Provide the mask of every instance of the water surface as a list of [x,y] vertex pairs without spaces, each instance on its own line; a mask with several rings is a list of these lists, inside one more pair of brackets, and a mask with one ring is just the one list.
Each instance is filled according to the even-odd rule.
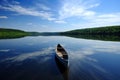
[[[119,80],[120,78],[120,62],[119,64],[120,58],[120,42],[105,41],[95,40],[80,39],[70,37],[60,36],[40,36],[38,37],[27,37],[16,39],[6,39],[0,40],[0,80]],[[65,48],[68,53],[69,57],[69,68],[64,70],[57,64],[55,57],[55,48],[58,43],[60,43]]]

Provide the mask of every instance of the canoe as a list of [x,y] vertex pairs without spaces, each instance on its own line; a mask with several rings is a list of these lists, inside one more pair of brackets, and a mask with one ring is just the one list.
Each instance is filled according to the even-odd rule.
[[68,67],[68,55],[64,48],[59,44],[58,44],[56,48],[56,57],[61,64],[66,68]]

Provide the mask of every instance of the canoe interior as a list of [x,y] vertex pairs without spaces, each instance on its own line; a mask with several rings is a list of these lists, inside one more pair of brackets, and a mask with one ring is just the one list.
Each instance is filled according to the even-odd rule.
[[57,55],[62,58],[64,59],[68,59],[68,55],[64,48],[59,44],[57,46]]

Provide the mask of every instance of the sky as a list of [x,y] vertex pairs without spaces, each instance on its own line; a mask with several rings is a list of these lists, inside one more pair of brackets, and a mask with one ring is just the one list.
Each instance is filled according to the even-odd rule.
[[120,25],[120,0],[0,0],[0,28],[9,28],[18,29],[26,31],[48,32],[67,31],[77,29],[87,28],[98,27],[116,25]]

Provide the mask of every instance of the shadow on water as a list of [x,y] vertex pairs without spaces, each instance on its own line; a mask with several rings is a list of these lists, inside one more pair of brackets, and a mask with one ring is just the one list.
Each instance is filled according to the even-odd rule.
[[120,41],[120,39],[119,35],[64,35],[67,36],[77,38],[89,39],[96,40],[111,41]]
[[[120,41],[120,36],[119,38],[120,35],[76,35],[68,34],[62,35],[56,34],[58,35],[51,34],[49,35],[28,35],[33,37],[44,36],[65,36],[77,38],[88,39],[96,40],[109,41]],[[0,37],[0,41],[2,39],[14,39],[28,37],[26,36],[19,36],[17,37]]]
[[0,35],[0,40],[7,39],[17,39],[26,37],[28,36],[14,36],[16,37],[12,36],[6,37],[1,37]]
[[55,61],[58,68],[64,79],[65,80],[70,80],[68,78],[70,77],[68,76],[69,74],[69,68],[67,66],[67,68],[62,65],[59,60],[55,57]]

